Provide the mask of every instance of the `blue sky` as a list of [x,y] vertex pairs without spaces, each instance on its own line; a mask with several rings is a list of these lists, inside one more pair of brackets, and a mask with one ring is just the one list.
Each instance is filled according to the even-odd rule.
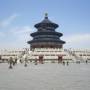
[[62,32],[64,37],[60,38],[66,41],[66,44],[63,46],[66,48],[90,48],[90,0],[0,0],[0,48],[18,48],[29,47],[29,46],[26,42],[32,38],[28,35],[31,33],[37,30],[33,27],[34,25],[35,24],[43,20],[44,16],[44,13],[48,12],[48,16],[50,20],[58,24],[59,24],[59,28],[56,31]]

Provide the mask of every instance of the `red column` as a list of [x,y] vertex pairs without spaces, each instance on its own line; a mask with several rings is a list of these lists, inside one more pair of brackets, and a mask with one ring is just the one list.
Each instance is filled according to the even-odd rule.
[[58,55],[58,63],[61,63],[62,61],[62,55]]
[[40,55],[39,58],[39,63],[43,64],[43,55]]

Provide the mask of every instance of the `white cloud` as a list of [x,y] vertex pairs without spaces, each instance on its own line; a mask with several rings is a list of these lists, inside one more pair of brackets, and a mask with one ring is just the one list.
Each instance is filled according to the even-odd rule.
[[8,26],[12,23],[14,19],[17,19],[15,18],[19,15],[16,14],[14,14],[12,15],[6,19],[5,19],[2,21],[0,21],[0,27],[4,27],[3,28]]
[[78,34],[76,35],[71,36],[68,38],[68,42],[78,43],[86,41],[89,41],[90,39],[90,34]]
[[15,47],[19,46],[19,48],[21,44],[21,47],[30,46],[27,44],[27,40],[28,42],[31,38],[32,40],[32,37],[30,35],[31,32],[32,34],[33,30],[31,27],[27,26],[22,26],[24,27],[17,27],[13,28],[10,30],[10,34],[13,35],[14,39],[15,38],[13,42],[10,42],[12,46],[13,44]]
[[0,32],[0,37],[4,37],[6,35],[2,32]]
[[13,35],[19,39],[17,40],[23,41],[21,40],[26,41],[28,39],[30,39],[30,33],[34,32],[32,31],[34,30],[30,27],[28,26],[25,26],[21,27],[17,27],[13,28],[10,30]]
[[15,27],[11,29],[11,32],[15,34],[20,34],[25,33],[32,32],[32,29],[28,26],[25,26],[21,27]]
[[28,41],[33,37],[30,37],[30,33],[34,32],[33,31],[33,29],[29,26],[23,26],[19,27],[9,27],[9,30],[8,31],[4,31],[0,32],[0,39],[1,45],[0,43],[0,48],[19,48],[17,47],[21,48],[25,47],[29,47],[29,44],[28,46],[27,41]]
[[66,46],[68,47],[72,47],[75,48],[73,47],[82,48],[90,48],[90,33],[85,33],[83,34],[76,34],[64,37],[64,39],[66,42]]

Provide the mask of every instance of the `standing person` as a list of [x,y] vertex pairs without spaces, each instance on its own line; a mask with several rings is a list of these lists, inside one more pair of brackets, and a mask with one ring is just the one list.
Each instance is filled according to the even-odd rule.
[[12,66],[13,62],[13,58],[11,57],[10,56],[9,62],[10,66],[9,67],[10,69],[14,68]]
[[0,56],[0,61],[1,59],[1,54]]
[[0,56],[0,62],[3,62],[1,61],[2,59],[1,54]]
[[86,61],[86,65],[88,63],[87,59]]
[[17,58],[15,58],[15,64],[17,64]]
[[23,66],[27,67],[27,62],[28,62],[26,57],[25,59],[25,65]]
[[20,58],[20,61],[19,59],[20,63],[24,63],[23,62]]
[[65,61],[61,62],[64,64],[62,65],[65,65]]
[[67,60],[67,65],[68,67],[69,63]]
[[35,65],[37,65],[37,58],[35,58]]

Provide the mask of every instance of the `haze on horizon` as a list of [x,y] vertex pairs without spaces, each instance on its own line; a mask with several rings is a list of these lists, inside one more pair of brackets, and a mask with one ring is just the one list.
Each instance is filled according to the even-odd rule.
[[64,48],[90,48],[90,0],[53,0],[54,1],[50,0],[0,0],[0,48],[20,48],[29,47],[29,45],[27,43],[28,40],[33,39],[30,37],[30,33],[35,32],[36,30],[34,27],[35,24],[43,20],[44,18],[44,13],[48,12],[48,16],[50,20],[58,24],[59,26],[59,27],[56,31],[63,33],[63,37],[61,39],[67,42],[66,43],[64,46]]

